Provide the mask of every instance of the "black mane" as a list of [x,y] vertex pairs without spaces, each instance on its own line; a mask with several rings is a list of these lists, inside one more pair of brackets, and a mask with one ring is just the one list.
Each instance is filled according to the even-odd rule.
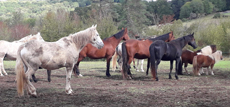
[[149,38],[147,39],[153,41],[158,40],[167,40],[169,37],[169,33],[171,32],[164,34],[160,36],[158,36],[154,38]]
[[120,39],[123,35],[125,31],[125,29],[124,29],[119,32],[109,37],[102,39],[105,40],[108,38],[110,38],[114,36],[116,39]]

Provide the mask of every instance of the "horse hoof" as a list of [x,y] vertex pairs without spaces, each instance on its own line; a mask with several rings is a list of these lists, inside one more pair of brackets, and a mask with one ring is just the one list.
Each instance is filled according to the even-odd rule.
[[80,77],[83,77],[83,75],[81,74],[77,75]]
[[72,89],[68,89],[70,90],[66,90],[66,94],[71,95],[73,95],[73,93]]
[[28,94],[32,97],[35,98],[37,98],[37,94],[36,91],[32,93],[29,92]]
[[154,80],[158,81],[158,77]]
[[169,79],[172,79],[171,75],[170,77],[169,75]]
[[108,77],[112,76],[110,74],[106,74],[107,78]]
[[175,77],[178,81],[178,76],[176,76]]

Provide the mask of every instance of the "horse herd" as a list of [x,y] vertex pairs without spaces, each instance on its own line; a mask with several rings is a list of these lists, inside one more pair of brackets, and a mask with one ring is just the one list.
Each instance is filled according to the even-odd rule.
[[[171,74],[173,67],[173,61],[176,60],[176,67],[175,78],[178,79],[178,74],[182,74],[182,65],[184,62],[184,69],[188,74],[187,68],[188,63],[193,64],[193,70],[195,75],[200,75],[199,69],[203,67],[211,68],[211,74],[214,75],[213,71],[213,67],[216,62],[222,59],[222,52],[216,49],[215,45],[206,46],[200,50],[194,52],[187,50],[182,50],[187,44],[194,48],[198,48],[195,41],[194,34],[195,33],[175,39],[172,31],[168,33],[154,38],[142,39],[129,39],[127,28],[123,29],[116,34],[102,40],[101,39],[96,29],[96,25],[93,26],[81,31],[62,38],[55,42],[45,42],[39,33],[35,35],[30,35],[25,37],[18,41],[10,42],[0,40],[1,51],[0,58],[1,58],[0,65],[0,75],[3,76],[2,71],[6,76],[7,74],[3,66],[3,59],[16,60],[16,64],[15,69],[17,85],[17,91],[19,96],[24,96],[24,88],[26,88],[29,94],[34,97],[37,97],[36,89],[33,85],[30,80],[34,80],[36,82],[35,72],[40,68],[47,69],[48,81],[51,81],[50,74],[51,76],[51,70],[58,69],[62,67],[66,67],[66,85],[65,90],[67,94],[72,94],[73,92],[70,85],[70,80],[72,72],[79,76],[83,76],[80,74],[79,67],[80,61],[87,57],[94,59],[106,58],[107,62],[106,69],[106,76],[110,77],[111,75],[109,71],[110,66],[110,62],[113,56],[119,55],[118,63],[121,67],[120,70],[122,73],[123,79],[131,79],[132,75],[130,71],[130,65],[132,61],[135,63],[134,58],[139,59],[148,59],[147,68],[146,74],[148,75],[149,66],[151,69],[151,73],[154,80],[158,80],[157,71],[159,63],[160,65],[161,60],[170,61],[170,68],[169,79],[172,79]],[[116,58],[115,56],[113,62],[115,62]],[[123,39],[124,43],[120,43]]]

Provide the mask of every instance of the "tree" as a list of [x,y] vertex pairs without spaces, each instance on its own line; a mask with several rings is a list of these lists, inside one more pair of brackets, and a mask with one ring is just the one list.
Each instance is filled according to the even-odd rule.
[[175,18],[178,19],[179,19],[180,15],[181,7],[187,2],[192,0],[173,0],[171,1],[171,5],[174,15],[175,13]]
[[211,2],[213,2],[211,3],[215,6],[214,10],[217,11],[224,11],[226,8],[226,0],[208,0]]
[[210,2],[208,1],[210,0],[205,0],[203,1],[204,9],[204,13],[209,14],[211,14],[213,11],[214,5]]
[[191,2],[187,2],[181,7],[180,11],[181,9],[180,14],[180,19],[187,18],[189,17],[191,12],[192,12],[192,10],[190,6]]
[[190,4],[190,6],[192,10],[193,13],[200,14],[204,13],[204,6],[202,1],[200,0],[192,0]]

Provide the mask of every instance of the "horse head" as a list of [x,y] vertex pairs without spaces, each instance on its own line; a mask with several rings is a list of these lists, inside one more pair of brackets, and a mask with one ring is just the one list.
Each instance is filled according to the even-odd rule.
[[172,30],[168,35],[169,35],[169,38],[165,41],[168,42],[169,42],[175,39],[175,35],[174,37],[173,32]]
[[193,32],[192,34],[191,34],[185,37],[189,37],[187,38],[188,40],[188,45],[192,46],[194,49],[197,48],[197,45],[195,41],[194,34]]
[[127,28],[123,29],[125,30],[122,37],[123,37],[122,40],[126,40],[125,41],[131,38],[129,37]]
[[92,36],[91,34],[91,38],[90,43],[97,48],[100,49],[104,46],[104,44],[99,35],[98,31],[96,29],[97,25],[92,25],[92,27],[90,29]]
[[214,56],[216,61],[222,60],[223,59],[222,52],[223,51],[218,50],[214,53],[216,53],[215,56]]

